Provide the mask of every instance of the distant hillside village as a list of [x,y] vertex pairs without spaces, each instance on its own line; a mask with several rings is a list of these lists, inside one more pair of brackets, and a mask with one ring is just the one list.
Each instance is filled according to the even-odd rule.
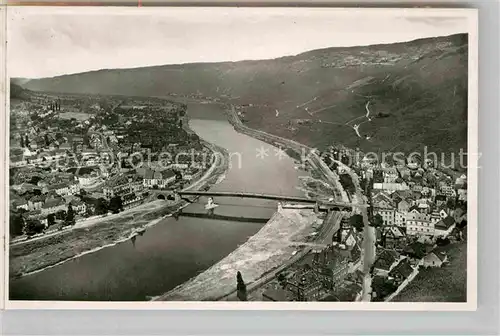
[[[70,226],[89,217],[114,213],[140,204],[157,196],[153,191],[180,189],[201,176],[207,165],[206,158],[210,158],[211,150],[204,146],[196,134],[191,132],[183,125],[186,106],[164,100],[112,97],[44,94],[17,89],[11,103],[10,134],[10,237],[25,236],[29,237]],[[193,155],[181,155],[175,160],[177,153],[193,153]],[[168,157],[157,157],[160,152],[168,153]],[[163,197],[172,197],[166,192]],[[140,157],[144,158],[141,165]]]
[[[421,269],[443,267],[451,262],[447,252],[458,244],[467,240],[467,178],[464,173],[455,179],[417,158],[400,164],[381,164],[373,160],[363,158],[356,160],[352,151],[342,146],[333,146],[321,157],[338,174],[339,180],[351,199],[355,199],[354,186],[345,168],[352,169],[360,178],[360,183],[370,205],[369,218],[370,226],[375,227],[376,257],[371,270],[372,288],[371,301],[390,301],[418,276]],[[362,247],[364,223],[361,214],[356,212],[342,218],[340,227],[328,247],[321,249],[312,249],[300,260],[278,274],[276,278],[262,287],[251,299],[269,301],[361,301],[363,288],[363,252]],[[340,160],[345,166],[337,164]]]

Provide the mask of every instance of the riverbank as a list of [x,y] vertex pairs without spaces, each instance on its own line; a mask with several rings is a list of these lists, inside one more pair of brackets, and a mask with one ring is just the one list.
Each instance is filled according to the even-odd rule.
[[154,299],[156,301],[209,301],[217,300],[233,292],[236,287],[236,274],[239,270],[248,286],[257,281],[266,273],[282,265],[288,261],[299,251],[307,247],[306,237],[322,224],[322,220],[312,210],[296,209],[281,209],[275,213],[265,226],[229,255],[202,273],[165,294]]
[[334,171],[330,170],[326,163],[318,156],[316,151],[312,148],[293,140],[280,137],[279,136],[262,131],[250,128],[244,125],[238,116],[232,105],[225,110],[229,121],[236,131],[282,149],[288,153],[290,150],[299,156],[302,161],[308,162],[318,172],[321,179],[333,188],[335,198],[344,202],[348,203],[350,200],[346,192],[342,186],[339,177]]
[[[115,215],[111,215],[107,218],[101,218],[59,233],[14,245],[9,246],[9,278],[14,279],[33,274],[58,265],[86,254],[94,252],[130,239],[135,233],[137,229],[151,227],[181,208],[186,207],[189,203],[183,200],[178,200],[173,202],[162,200],[156,200],[136,208],[132,208]],[[208,146],[215,154],[216,159],[202,177],[184,189],[190,190],[200,190],[220,182],[228,169],[228,154],[225,150],[213,145]]]

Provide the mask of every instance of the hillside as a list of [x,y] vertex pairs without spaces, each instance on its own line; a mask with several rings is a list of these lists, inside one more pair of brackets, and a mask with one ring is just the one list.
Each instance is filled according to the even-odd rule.
[[[195,95],[214,98],[234,104],[241,111],[247,125],[294,139],[319,148],[338,142],[365,150],[391,150],[410,152],[426,144],[430,151],[450,153],[466,147],[467,123],[467,34],[444,37],[423,39],[404,43],[345,48],[331,48],[311,51],[297,55],[270,60],[170,65],[130,69],[104,70],[29,81],[23,86],[31,90],[74,93],[112,94],[142,96]],[[367,113],[367,102],[371,121],[363,118],[348,122]],[[359,136],[353,126],[365,120],[358,128]]]
[[10,98],[13,99],[23,99],[27,97],[29,93],[30,92],[19,85],[16,84],[11,81],[10,86]]

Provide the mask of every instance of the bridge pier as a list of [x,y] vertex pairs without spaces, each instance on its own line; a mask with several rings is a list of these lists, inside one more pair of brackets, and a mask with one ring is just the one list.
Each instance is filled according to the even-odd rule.
[[278,202],[277,208],[277,212],[280,213],[282,212],[283,208],[282,203],[280,202]]

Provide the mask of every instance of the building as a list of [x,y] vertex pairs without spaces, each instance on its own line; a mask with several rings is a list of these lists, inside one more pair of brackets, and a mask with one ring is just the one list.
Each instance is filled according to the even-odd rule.
[[383,171],[383,175],[384,183],[394,183],[399,177],[399,175],[397,169],[394,167],[388,167],[390,168],[385,168]]
[[79,185],[83,187],[92,185],[96,183],[97,183],[98,179],[99,178],[97,173],[95,172],[93,172],[89,174],[85,174],[78,176]]
[[447,185],[442,185],[440,188],[441,193],[448,197],[455,197],[456,195],[456,193],[453,186]]
[[347,246],[347,248],[351,248],[358,244],[358,239],[354,228],[350,227],[342,230],[341,235],[341,243]]
[[10,159],[10,166],[13,167],[24,167],[29,163],[25,160],[23,155],[19,155],[17,156],[12,156]]
[[119,175],[112,179],[108,180],[103,188],[103,194],[108,198],[125,195],[130,193],[141,192],[144,188],[143,179],[136,175]]
[[401,190],[408,190],[410,189],[408,185],[404,183],[374,183],[373,189],[378,190],[394,191]]
[[418,210],[414,209],[407,214],[406,225],[406,231],[407,235],[434,235],[434,226],[430,219],[430,215],[425,213],[420,213]]
[[44,203],[44,198],[41,196],[35,196],[28,200],[28,204],[29,210],[33,211],[34,210],[41,210],[42,207]]
[[145,187],[154,188],[155,186],[161,188],[165,188],[176,180],[176,175],[173,170],[169,169],[162,171],[155,171],[151,169],[146,169],[144,176],[143,183]]
[[27,201],[24,199],[20,198],[13,201],[12,204],[15,209],[23,209],[27,211],[29,210],[29,206]]
[[405,213],[409,211],[411,205],[404,199],[397,204],[397,210],[400,212]]
[[373,212],[374,215],[379,214],[382,218],[385,225],[395,225],[395,211],[392,205],[392,200],[389,196],[384,193],[378,193],[372,198]]
[[72,201],[71,202],[71,203],[73,210],[77,213],[81,215],[83,215],[85,214],[87,210],[87,206],[86,203],[81,200],[77,199],[76,199]]
[[404,248],[404,245],[406,241],[406,236],[399,227],[395,226],[388,226],[384,228],[383,229],[383,233],[382,231],[383,239],[382,237],[384,247],[390,249],[399,249]]
[[348,273],[351,261],[351,257],[350,252],[345,245],[333,243],[333,245],[316,254],[315,252],[313,259],[313,269],[318,273],[318,278],[322,281],[324,286],[328,288],[332,288],[337,284],[342,282],[347,274]]
[[68,184],[63,182],[55,184],[52,184],[47,186],[48,192],[53,191],[56,193],[61,196],[65,196],[70,195],[70,189]]
[[184,172],[182,174],[182,178],[187,181],[192,181],[198,179],[201,174],[201,170],[199,169],[189,168],[191,169],[188,169]]
[[467,189],[459,189],[457,190],[458,196],[458,200],[461,201],[467,201]]
[[439,213],[434,212],[430,214],[430,218],[431,224],[435,224],[434,225],[441,220],[442,220],[442,218]]
[[323,284],[321,280],[319,280],[315,272],[311,269],[301,269],[294,274],[286,283],[286,289],[291,292],[293,298],[297,301],[317,301],[323,294]]
[[455,220],[453,216],[447,216],[447,217],[441,220],[435,224],[434,235],[437,237],[447,237],[452,231],[455,226]]
[[51,198],[53,199],[48,199],[42,207],[41,212],[41,214],[46,216],[47,215],[55,213],[62,210],[67,211],[67,207],[63,199],[61,198]]
[[406,227],[406,222],[407,212],[405,212],[395,211],[395,215],[394,220],[395,225],[399,227]]
[[399,173],[401,176],[401,178],[405,180],[409,178],[410,176],[410,169],[405,166],[398,166],[397,169]]

